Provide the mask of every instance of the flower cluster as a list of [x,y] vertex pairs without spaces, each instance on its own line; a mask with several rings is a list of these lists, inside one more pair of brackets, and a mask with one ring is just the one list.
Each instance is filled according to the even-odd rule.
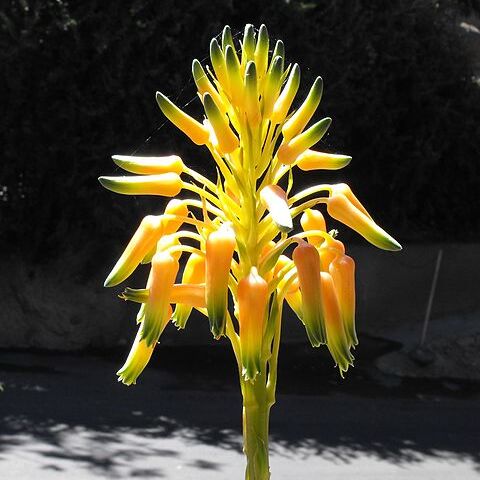
[[351,350],[357,343],[355,331],[355,266],[334,230],[328,231],[323,214],[316,207],[323,204],[330,216],[355,230],[373,245],[386,250],[400,250],[400,245],[376,223],[346,184],[318,184],[293,194],[295,168],[305,171],[339,169],[350,163],[351,157],[312,150],[329,129],[331,118],[311,122],[322,96],[323,80],[317,77],[305,99],[293,110],[292,105],[300,84],[300,67],[296,64],[286,65],[283,41],[271,45],[265,25],[256,32],[252,25],[246,25],[240,49],[235,44],[229,27],[224,28],[220,41],[213,39],[210,45],[210,66],[193,60],[192,73],[206,115],[201,122],[192,118],[158,91],[156,98],[162,113],[195,143],[208,149],[218,169],[218,177],[215,182],[186,166],[179,156],[147,157],[113,156],[114,163],[133,175],[98,179],[105,188],[121,194],[175,197],[183,190],[195,198],[171,199],[162,215],[145,217],[105,282],[110,287],[125,281],[140,263],[151,263],[150,272],[145,289],[127,288],[120,297],[141,304],[137,317],[138,333],[126,362],[117,374],[124,384],[133,384],[148,362],[164,328],[171,321],[179,328],[184,328],[193,308],[207,316],[212,334],[217,339],[226,335],[232,343],[243,380],[252,382],[260,374],[275,375],[283,303],[287,302],[304,325],[311,344],[316,347],[326,344],[342,375],[353,361]]

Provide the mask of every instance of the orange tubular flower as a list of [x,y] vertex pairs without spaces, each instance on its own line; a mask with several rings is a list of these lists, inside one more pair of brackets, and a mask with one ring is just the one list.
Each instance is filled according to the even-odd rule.
[[[200,284],[205,282],[205,257],[195,253],[192,253],[189,257],[184,270],[182,278],[182,283],[191,284]],[[172,320],[177,327],[177,328],[181,329],[185,328],[188,319],[192,309],[191,305],[180,302],[172,302],[177,303]],[[205,287],[203,287],[204,302],[205,304]]]
[[346,255],[339,255],[329,264],[329,272],[333,280],[339,304],[343,322],[348,339],[349,347],[358,345],[358,341],[355,328],[355,263],[353,259]]
[[[313,230],[320,230],[326,232],[326,224],[325,219],[322,213],[317,210],[308,209],[303,212],[300,222],[302,227],[304,231]],[[319,246],[324,240],[324,238],[320,236],[315,236],[311,235],[313,236],[308,237],[308,242],[315,246]]]
[[228,285],[231,263],[236,244],[235,234],[230,225],[225,224],[219,229],[211,233],[208,238],[206,244],[206,297],[207,309],[212,333],[216,339],[225,334],[228,294]]
[[240,344],[243,369],[242,374],[246,380],[253,380],[261,370],[261,363],[262,343],[268,299],[268,284],[258,273],[256,268],[252,267],[250,274],[239,281],[238,286],[238,309],[240,334]]
[[173,256],[166,252],[160,252],[155,254],[152,260],[152,267],[149,287],[149,296],[145,306],[143,325],[143,338],[148,346],[155,344],[158,340],[163,330],[170,319],[170,300],[171,294],[179,266],[178,262]]
[[349,343],[342,318],[340,306],[337,297],[334,284],[331,275],[325,272],[321,272],[321,283],[322,301],[327,338],[327,346],[332,356],[339,368],[341,376],[353,362],[353,358],[349,348]]
[[300,290],[302,298],[302,306],[303,322],[305,326],[309,340],[314,347],[318,347],[322,344],[326,344],[326,336],[321,297],[320,270],[320,258],[316,248],[312,245],[302,241],[294,250],[292,256],[294,262],[297,269]]

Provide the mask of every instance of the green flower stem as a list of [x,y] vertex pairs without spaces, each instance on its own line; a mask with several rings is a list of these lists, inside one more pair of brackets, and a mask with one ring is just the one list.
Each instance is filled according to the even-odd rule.
[[253,382],[241,380],[242,391],[243,395],[243,428],[244,450],[247,460],[247,464],[245,476],[245,480],[270,480],[268,443],[269,421],[269,416],[271,404],[268,400],[267,388],[265,374],[264,372],[257,376]]

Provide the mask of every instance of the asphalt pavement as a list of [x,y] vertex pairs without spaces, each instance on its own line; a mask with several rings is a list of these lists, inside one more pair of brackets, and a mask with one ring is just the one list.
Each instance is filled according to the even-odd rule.
[[[0,351],[0,381],[4,385],[0,396],[0,478],[5,480],[106,479],[187,479],[198,480],[243,479],[244,461],[241,448],[241,402],[230,352],[224,347],[160,347],[153,361],[136,386],[126,387],[116,382],[114,372],[121,363],[125,352],[117,350],[79,354],[9,351]],[[396,347],[379,339],[364,339],[357,353],[357,364],[344,381],[339,378],[327,355],[304,345],[286,345],[281,352],[278,398],[271,417],[271,462],[272,480],[306,479],[459,480],[480,479],[480,385],[445,379],[404,379],[383,374],[375,366],[375,358]]]

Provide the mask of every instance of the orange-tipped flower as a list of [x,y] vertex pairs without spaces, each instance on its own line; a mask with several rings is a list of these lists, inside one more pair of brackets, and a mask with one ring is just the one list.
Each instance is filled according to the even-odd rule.
[[163,229],[161,216],[155,216],[149,215],[143,219],[140,225],[124,251],[110,273],[105,281],[104,286],[109,287],[117,285],[130,276],[151,249],[155,248],[157,242],[161,236]]
[[313,347],[317,347],[326,342],[326,335],[322,307],[320,276],[320,258],[316,248],[312,245],[306,242],[302,242],[293,251],[292,257],[296,267],[302,299],[302,306],[303,322],[306,328],[307,334]]
[[335,288],[331,275],[326,272],[321,272],[321,281],[322,301],[327,337],[327,346],[332,356],[339,368],[341,376],[347,369],[352,364],[353,358],[349,348],[349,343],[343,322],[339,303],[336,295]]
[[107,176],[102,176],[97,178],[103,187],[113,192],[126,195],[155,195],[171,197],[176,196],[182,190],[183,182],[178,174],[170,172],[162,174],[154,175],[128,176],[113,177]]
[[235,233],[229,224],[223,224],[218,230],[211,233],[206,242],[206,298],[207,308],[211,331],[215,338],[222,336],[225,332],[226,318],[228,298],[228,283],[231,263],[236,244]]
[[340,255],[330,263],[329,272],[332,277],[341,312],[343,322],[347,336],[349,346],[354,346],[358,344],[358,341],[355,328],[355,263],[353,259],[346,255]]
[[170,300],[171,294],[179,266],[178,261],[167,252],[159,252],[154,255],[152,262],[151,273],[148,286],[149,294],[148,300],[145,305],[143,325],[144,325],[143,336],[148,347],[156,343],[170,318]]
[[[203,284],[205,281],[205,257],[195,253],[192,253],[189,257],[186,263],[182,278],[182,283],[187,284]],[[191,313],[192,307],[191,305],[180,302],[176,305],[173,317],[173,321],[177,328],[181,329],[185,328],[186,323]],[[205,287],[204,289],[204,298],[205,296]]]
[[327,207],[328,213],[333,217],[356,231],[371,243],[379,248],[386,250],[395,251],[401,250],[401,245],[392,237],[380,227],[369,217],[358,208],[342,193],[334,193],[328,200]]
[[261,190],[260,195],[263,204],[270,213],[272,219],[279,229],[284,232],[288,232],[293,228],[293,224],[291,214],[287,200],[287,197],[285,191],[277,185],[268,185]]
[[156,92],[156,99],[159,106],[162,111],[167,118],[193,141],[196,145],[203,145],[207,143],[209,139],[209,132],[203,125],[188,115],[180,109],[164,95],[160,92]]
[[351,160],[351,156],[325,153],[308,149],[297,157],[295,164],[297,166],[302,170],[306,171],[322,169],[327,170],[337,170],[342,168],[349,164]]
[[[308,209],[303,212],[300,222],[302,227],[304,231],[313,230],[317,230],[326,231],[326,224],[325,219],[323,215],[319,210]],[[324,241],[323,237],[319,236],[310,236],[307,241],[313,245],[318,246]]]
[[263,333],[268,302],[268,284],[258,273],[256,268],[252,267],[249,275],[241,279],[238,284],[238,308],[241,354],[244,378],[252,381],[261,370],[261,360]]

